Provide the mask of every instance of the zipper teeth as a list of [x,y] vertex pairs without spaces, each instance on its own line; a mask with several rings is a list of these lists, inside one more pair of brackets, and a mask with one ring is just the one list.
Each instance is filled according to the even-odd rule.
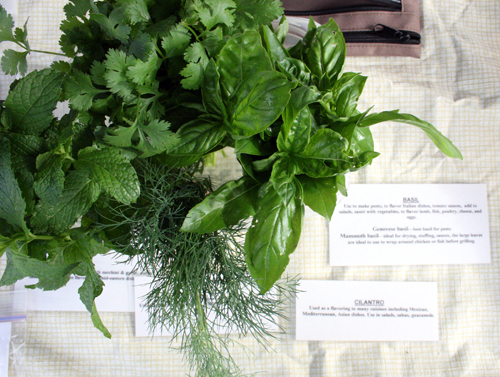
[[287,16],[318,16],[330,14],[346,13],[353,12],[376,11],[392,11],[396,12],[401,11],[401,5],[397,6],[398,2],[395,6],[373,6],[351,7],[339,8],[320,10],[286,10],[285,8],[284,14]]
[[408,39],[400,39],[390,36],[378,35],[372,31],[357,31],[343,32],[346,43],[361,43],[365,42],[378,43],[410,44],[420,44],[421,35],[417,33],[409,31],[401,30],[402,32],[406,33],[411,37]]

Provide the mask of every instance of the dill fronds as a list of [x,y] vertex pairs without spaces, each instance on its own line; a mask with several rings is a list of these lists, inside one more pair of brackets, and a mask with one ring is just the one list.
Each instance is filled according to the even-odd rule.
[[197,168],[172,169],[148,159],[137,162],[136,169],[141,181],[141,196],[136,204],[120,205],[113,203],[102,203],[99,212],[101,227],[117,252],[136,257],[137,263],[135,270],[149,275],[153,278],[150,291],[145,299],[151,329],[166,329],[173,334],[173,339],[182,339],[180,349],[185,352],[187,362],[197,372],[197,376],[241,376],[241,371],[226,350],[235,340],[228,333],[237,333],[240,338],[250,334],[264,345],[268,344],[268,337],[273,337],[272,328],[279,318],[283,318],[282,305],[295,291],[295,282],[291,280],[277,286],[265,295],[261,295],[247,268],[242,242],[243,224],[207,234],[184,233],[179,231],[186,215],[192,207],[203,200],[212,190],[210,182],[207,178],[194,177]]

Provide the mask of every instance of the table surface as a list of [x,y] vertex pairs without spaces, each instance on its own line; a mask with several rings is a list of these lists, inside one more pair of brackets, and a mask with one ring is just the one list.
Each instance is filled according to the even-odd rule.
[[[410,126],[388,123],[373,127],[376,148],[381,154],[371,166],[351,176],[352,183],[486,183],[488,193],[492,256],[492,263],[485,265],[404,266],[390,267],[328,267],[328,240],[325,222],[314,218],[306,220],[300,245],[291,258],[287,273],[309,279],[400,281],[433,281],[438,282],[440,342],[316,342],[294,341],[292,306],[287,309],[292,322],[285,324],[287,335],[277,340],[271,340],[271,351],[250,338],[241,340],[246,349],[232,348],[232,355],[244,372],[267,376],[500,376],[500,280],[499,276],[500,236],[500,2],[460,0],[445,3],[438,0],[421,0],[422,33],[422,58],[348,58],[345,70],[363,73],[369,77],[358,108],[366,109],[374,104],[374,111],[398,109],[431,122],[457,145],[464,157],[463,161],[450,159],[441,154],[419,129]],[[87,313],[29,312],[26,327],[23,372],[12,371],[12,375],[39,376],[183,376],[189,372],[180,356],[164,338],[142,339],[134,338],[133,314],[101,313],[102,319],[114,337],[109,341],[93,328]],[[63,16],[64,0],[17,0],[17,21],[23,24],[29,15],[30,44],[40,49],[57,51],[58,25]],[[217,163],[222,180],[238,174],[238,167],[233,158],[220,156]],[[38,56],[30,59],[31,68],[45,68],[51,60]],[[0,93],[5,97],[9,78],[0,75]]]

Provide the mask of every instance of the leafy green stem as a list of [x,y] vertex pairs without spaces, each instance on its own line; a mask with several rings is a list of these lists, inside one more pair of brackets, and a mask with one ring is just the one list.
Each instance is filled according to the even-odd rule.
[[62,53],[53,52],[49,51],[39,50],[32,49],[28,49],[27,48],[28,52],[33,52],[42,53],[46,54],[59,56],[64,57],[66,57],[66,55]]
[[183,23],[183,26],[187,28],[194,36],[198,42],[200,41],[199,37],[194,29],[192,28],[188,25]]

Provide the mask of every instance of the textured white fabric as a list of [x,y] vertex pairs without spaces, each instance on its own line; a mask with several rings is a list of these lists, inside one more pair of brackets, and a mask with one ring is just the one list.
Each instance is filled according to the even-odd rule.
[[[381,154],[370,167],[352,176],[352,183],[487,183],[493,263],[487,265],[418,266],[341,268],[328,266],[328,237],[325,222],[314,218],[306,220],[300,245],[292,257],[287,273],[309,279],[404,281],[438,281],[439,292],[440,342],[307,342],[294,340],[293,303],[287,310],[292,322],[285,324],[288,333],[282,340],[270,340],[274,351],[265,349],[252,339],[243,339],[246,350],[234,347],[232,355],[246,373],[258,373],[261,377],[414,376],[500,376],[500,244],[500,2],[495,0],[482,1],[462,0],[446,1],[422,0],[422,58],[349,58],[346,70],[364,73],[369,77],[358,107],[366,109],[374,104],[374,111],[398,109],[415,115],[432,123],[454,142],[463,153],[464,161],[452,160],[441,154],[419,129],[404,125],[387,123],[373,127],[376,148]],[[101,318],[113,335],[113,340],[105,339],[92,325],[87,313],[51,313],[29,312],[27,321],[25,376],[184,376],[188,371],[180,355],[170,348],[166,339],[145,340],[134,338],[133,315],[102,313]],[[62,15],[63,0],[19,0],[18,19],[23,23],[29,15],[30,43],[37,48],[57,51],[58,25]],[[218,175],[228,179],[238,168],[233,158],[220,156],[217,163]],[[50,57],[33,56],[31,68],[45,67],[50,61]],[[4,94],[8,79],[1,77],[0,88]]]

